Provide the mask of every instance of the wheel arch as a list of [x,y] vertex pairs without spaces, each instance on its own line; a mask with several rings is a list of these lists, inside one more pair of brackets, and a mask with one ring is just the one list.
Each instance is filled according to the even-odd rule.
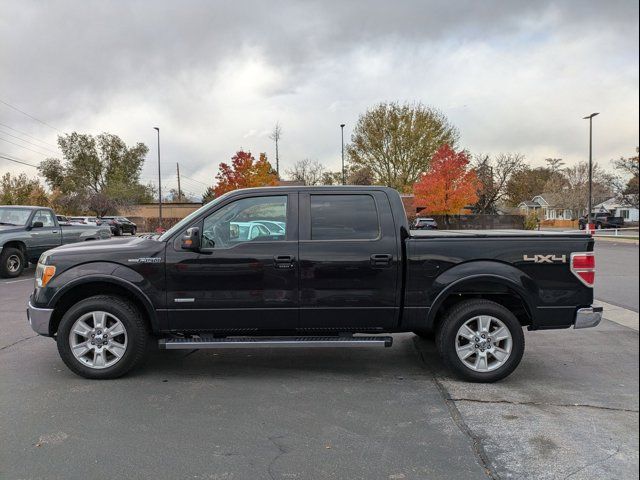
[[26,260],[28,261],[27,256],[27,249],[26,245],[23,241],[19,240],[12,240],[8,241],[2,245],[2,249],[9,248],[18,248],[23,254]]
[[116,277],[104,275],[96,275],[88,277],[83,277],[76,281],[68,283],[63,289],[59,290],[49,303],[50,308],[53,308],[53,314],[50,323],[50,335],[52,336],[57,332],[61,319],[68,309],[79,301],[97,295],[113,295],[121,297],[133,303],[138,309],[148,323],[150,330],[155,333],[158,329],[158,318],[152,303],[145,293],[126,280]]
[[445,313],[454,305],[462,301],[476,298],[490,300],[506,307],[515,315],[523,326],[528,326],[534,323],[535,306],[531,300],[532,296],[525,283],[506,276],[495,273],[485,273],[458,278],[450,283],[438,293],[429,310],[427,323],[434,332],[442,321]]

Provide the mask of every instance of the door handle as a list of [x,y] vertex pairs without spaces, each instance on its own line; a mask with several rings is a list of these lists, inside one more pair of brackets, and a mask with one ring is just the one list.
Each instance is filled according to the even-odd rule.
[[386,267],[390,266],[393,256],[390,254],[372,254],[370,258],[370,262],[372,267]]
[[294,266],[294,262],[295,258],[293,256],[289,255],[281,255],[277,256],[274,256],[274,263],[276,268],[282,269],[286,269],[293,268]]

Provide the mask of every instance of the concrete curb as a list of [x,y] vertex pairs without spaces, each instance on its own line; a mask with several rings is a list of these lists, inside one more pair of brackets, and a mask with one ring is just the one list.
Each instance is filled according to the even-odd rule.
[[640,242],[637,238],[621,237],[609,236],[611,237],[605,236],[595,236],[593,237],[596,242],[602,241],[609,242],[616,242],[621,243],[634,244],[638,246]]
[[594,302],[594,306],[602,306],[604,309],[603,316],[604,318],[639,332],[639,313],[637,312],[620,307],[598,300]]

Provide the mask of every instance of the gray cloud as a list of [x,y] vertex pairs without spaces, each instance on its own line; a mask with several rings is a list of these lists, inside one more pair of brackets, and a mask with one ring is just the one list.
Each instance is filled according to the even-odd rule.
[[[143,141],[153,147],[152,125],[161,125],[168,176],[178,160],[195,180],[211,183],[218,162],[226,160],[238,147],[273,153],[266,132],[278,119],[284,126],[282,157],[285,164],[304,157],[316,158],[335,168],[338,158],[338,123],[354,124],[360,112],[381,100],[422,101],[442,109],[461,129],[464,146],[477,151],[519,150],[535,163],[547,156],[562,156],[570,162],[581,159],[584,151],[584,126],[579,118],[591,110],[601,110],[598,153],[603,160],[631,152],[638,142],[638,3],[633,1],[605,2],[460,1],[262,2],[159,1],[109,2],[88,1],[46,2],[3,1],[0,22],[1,98],[65,131],[114,132],[131,142]],[[53,142],[56,132],[0,105],[0,121]],[[33,162],[43,157],[2,141],[1,151]],[[153,162],[148,162],[144,177],[153,178]]]

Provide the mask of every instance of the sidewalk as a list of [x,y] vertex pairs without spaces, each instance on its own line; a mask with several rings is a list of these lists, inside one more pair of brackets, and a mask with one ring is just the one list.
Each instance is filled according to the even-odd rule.
[[612,321],[628,328],[639,331],[639,322],[640,314],[631,310],[616,306],[599,300],[595,300],[594,305],[604,307],[603,317],[608,320]]

